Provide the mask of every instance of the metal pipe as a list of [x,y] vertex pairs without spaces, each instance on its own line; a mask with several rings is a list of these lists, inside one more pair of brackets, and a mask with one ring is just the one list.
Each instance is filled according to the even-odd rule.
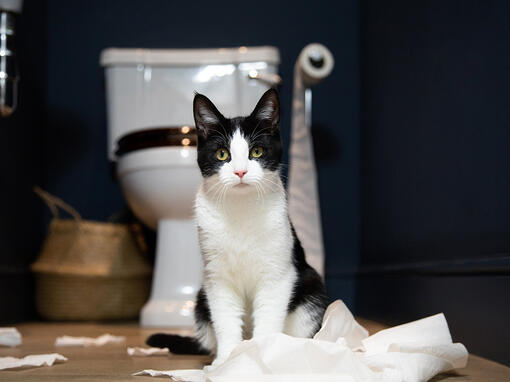
[[17,100],[19,76],[17,66],[15,50],[16,24],[16,14],[12,12],[0,9],[0,117],[6,117],[12,114],[15,110],[17,106]]

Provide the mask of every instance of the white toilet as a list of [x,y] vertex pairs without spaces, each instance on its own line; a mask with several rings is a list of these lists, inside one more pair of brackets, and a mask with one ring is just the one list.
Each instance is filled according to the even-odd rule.
[[196,162],[196,136],[193,124],[192,102],[195,91],[207,95],[227,117],[249,114],[263,93],[278,81],[279,51],[273,47],[240,47],[238,48],[170,50],[125,49],[108,48],[101,53],[101,65],[105,67],[106,79],[108,130],[108,155],[111,162],[116,162],[117,176],[128,204],[136,215],[147,225],[157,230],[156,260],[150,300],[141,311],[141,325],[153,327],[190,327],[193,323],[193,311],[195,295],[200,287],[202,267],[197,234],[193,218],[194,197],[201,180],[201,175]]

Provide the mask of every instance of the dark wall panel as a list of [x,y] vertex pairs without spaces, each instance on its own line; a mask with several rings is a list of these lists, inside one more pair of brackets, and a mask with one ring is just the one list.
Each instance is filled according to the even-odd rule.
[[453,259],[510,254],[510,110],[508,103],[510,92],[510,52],[507,47],[510,36],[510,3],[502,1],[450,1],[446,2],[364,1],[362,16],[362,168],[363,262],[376,263]]
[[507,346],[510,339],[505,333],[510,312],[504,301],[508,300],[510,251],[510,127],[510,50],[510,3],[503,1],[426,1],[422,2],[365,0],[361,7],[361,218],[362,222],[360,268],[355,271],[357,312],[393,325],[441,311],[445,312],[455,340],[465,343],[470,351],[510,364]]
[[42,181],[42,143],[45,99],[44,95],[45,43],[44,37],[45,23],[45,1],[25,3],[23,16],[18,21],[16,51],[21,79],[19,89],[18,110],[8,118],[0,118],[0,198],[2,205],[0,217],[0,324],[32,317],[34,313],[32,280],[28,267],[36,255],[42,236],[42,207],[32,191],[32,187]]

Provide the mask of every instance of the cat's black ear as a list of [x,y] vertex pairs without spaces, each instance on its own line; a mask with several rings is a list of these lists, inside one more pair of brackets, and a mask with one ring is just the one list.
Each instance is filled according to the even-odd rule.
[[203,95],[196,92],[193,103],[193,108],[195,124],[198,133],[205,137],[208,135],[211,130],[217,128],[221,123],[222,119],[225,119],[222,115],[217,109],[210,99]]
[[280,106],[278,94],[275,89],[269,89],[263,94],[252,113],[251,116],[259,120],[264,120],[269,122],[273,130],[278,130],[280,120],[279,116],[280,112]]

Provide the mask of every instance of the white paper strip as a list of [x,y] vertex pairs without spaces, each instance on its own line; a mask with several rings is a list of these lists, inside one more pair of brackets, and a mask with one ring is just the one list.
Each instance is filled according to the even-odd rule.
[[[317,174],[311,129],[312,97],[311,87],[328,77],[334,66],[334,58],[328,48],[321,44],[313,43],[304,47],[297,60],[294,69],[294,76],[291,130],[291,140],[289,150],[288,195],[289,215],[305,252],[307,262],[318,271],[319,275],[324,276],[324,254]],[[321,60],[321,65],[317,66],[312,63],[313,58]]]
[[21,344],[22,343],[22,339],[21,335],[17,329],[13,327],[7,327],[5,328],[0,328],[0,345],[9,346],[17,346]]
[[148,348],[138,347],[128,347],[127,350],[127,354],[130,356],[147,356],[168,355],[169,353],[169,349],[167,348],[160,348],[152,347]]
[[149,369],[132,374],[135,376],[139,376],[146,375],[153,377],[158,377],[165,376],[170,378],[175,381],[192,382],[205,382],[205,373],[201,370],[181,370],[165,371],[161,371]]
[[299,381],[344,382],[425,382],[439,373],[466,366],[468,354],[466,349],[461,343],[453,344],[444,315],[440,314],[385,330],[368,337],[365,329],[357,323],[351,313],[339,299],[329,306],[324,317],[322,328],[313,339],[296,338],[281,334],[277,334],[244,341],[237,346],[223,364],[216,366],[207,366],[202,370],[187,370],[165,371],[144,370],[134,375],[167,376],[177,381],[202,382],[206,381],[215,382],[245,381],[262,382],[285,381]]
[[51,354],[29,355],[23,358],[7,357],[0,357],[0,370],[17,368],[26,367],[37,367],[45,365],[48,366],[52,366],[56,362],[63,362],[67,361],[67,358],[57,353]]
[[293,109],[292,114],[291,139],[289,150],[288,195],[289,216],[304,250],[307,262],[322,276],[324,275],[324,254],[317,178],[310,123],[305,120],[305,86],[303,82],[301,68],[297,61],[294,70]]
[[120,336],[114,336],[109,334],[105,334],[95,338],[88,337],[84,337],[62,336],[57,338],[55,342],[55,346],[102,346],[106,344],[115,343],[113,344],[124,342],[126,337]]

